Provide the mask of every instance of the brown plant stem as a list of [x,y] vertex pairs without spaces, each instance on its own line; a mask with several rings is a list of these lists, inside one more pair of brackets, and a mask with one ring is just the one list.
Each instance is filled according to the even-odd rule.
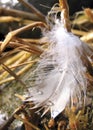
[[28,8],[39,17],[40,17],[40,18],[44,23],[45,21],[45,16],[38,10],[32,5],[30,4],[26,1],[22,0],[17,0]]
[[9,43],[13,37],[22,32],[30,29],[37,26],[43,27],[47,27],[48,28],[46,24],[42,22],[37,22],[33,23],[18,29],[13,31],[9,32],[6,37],[1,46],[0,51],[0,55],[2,52],[6,47]]
[[[70,32],[71,31],[71,27],[69,17],[69,8],[67,2],[67,0],[59,0],[59,4],[61,9],[61,12],[63,12],[63,18],[61,17],[62,22],[63,20],[64,26],[67,30],[68,31]],[[64,21],[65,21],[65,22],[64,23]]]
[[14,9],[9,9],[1,7],[0,8],[0,16],[8,16],[19,17],[24,19],[28,19],[36,21],[41,21],[40,17],[39,17],[36,15],[31,13],[18,10]]
[[3,63],[1,64],[4,69],[12,75],[15,79],[16,80],[21,83],[24,87],[26,86],[24,82],[14,73],[11,69],[4,64]]

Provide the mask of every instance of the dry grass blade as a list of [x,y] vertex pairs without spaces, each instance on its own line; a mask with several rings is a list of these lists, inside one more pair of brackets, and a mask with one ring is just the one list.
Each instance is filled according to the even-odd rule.
[[59,3],[61,10],[64,10],[63,17],[65,21],[65,25],[64,25],[66,29],[70,32],[71,31],[71,27],[69,19],[69,10],[68,5],[66,0],[65,1],[63,0],[59,0]]
[[24,87],[26,86],[20,78],[8,67],[4,64],[2,62],[2,67],[14,77],[15,79],[16,80],[21,83]]
[[45,130],[49,130],[48,126],[44,123]]
[[14,65],[11,67],[9,68],[11,69],[19,67],[25,65],[37,62],[39,61],[39,59],[35,59],[35,60],[25,62],[20,64]]
[[92,31],[85,34],[85,35],[81,37],[81,40],[88,43],[92,43],[93,41],[93,32]]
[[30,4],[26,1],[22,0],[17,0],[26,6],[28,8],[39,17],[40,17],[41,20],[45,22],[45,16],[38,10],[32,5]]
[[25,97],[21,96],[23,95],[16,94],[14,95],[23,101],[25,100]]
[[11,51],[4,53],[3,54],[0,59],[1,63],[5,63],[6,65],[10,65],[16,61],[18,61],[19,58],[23,58],[21,57],[26,53],[23,51],[19,52],[18,48],[17,48],[15,49],[14,49]]
[[22,32],[26,30],[28,30],[34,27],[39,26],[43,27],[47,27],[47,25],[45,23],[41,22],[36,22],[34,23],[33,23],[18,29],[8,33],[8,34],[5,39],[1,45],[0,54],[2,53],[2,52],[6,47],[9,43],[13,37]]
[[[10,48],[16,49],[20,51],[20,50],[32,53],[33,52],[35,54],[40,55],[44,50],[41,46],[30,43],[24,40],[20,39],[20,41],[15,41],[17,42],[13,41],[12,43],[12,41],[6,46],[8,47],[12,47]],[[5,58],[7,57],[3,56],[1,57],[5,57]],[[10,56],[10,53],[9,54]],[[3,58],[3,60],[4,60],[4,59]]]
[[0,19],[0,23],[7,23],[12,22],[10,23],[14,22],[18,22],[19,24],[22,23],[24,25],[30,24],[36,21],[25,19],[24,19],[17,17],[16,18],[12,16],[1,16]]
[[[19,76],[26,72],[31,68],[34,63],[33,61],[32,63],[27,65],[21,69],[21,70],[16,73],[17,76]],[[14,80],[15,79],[14,76],[12,77],[8,77],[10,78],[3,79],[0,81],[0,85],[4,83],[6,83]]]
[[28,19],[36,21],[41,21],[41,19],[36,15],[31,13],[18,10],[13,9],[9,9],[1,7],[0,8],[0,15],[3,16],[10,16],[17,17],[25,19]]
[[47,38],[45,37],[38,39],[29,39],[25,38],[27,39],[23,38],[22,40],[28,43],[40,45],[47,43],[46,40],[47,42]]
[[84,11],[86,15],[89,19],[89,21],[93,23],[93,10],[89,8],[85,8],[87,9],[84,9]]
[[[9,66],[10,69],[12,66],[15,66],[19,64],[24,62],[25,61],[30,57],[31,57],[31,54],[29,53],[27,53],[23,51],[21,52],[16,55],[12,57],[4,63],[8,66]],[[10,74],[8,73],[5,71],[5,73],[4,71],[0,77],[1,82],[0,83],[1,83],[4,78],[6,80],[3,81],[5,81],[11,80],[11,78],[7,78],[9,79],[7,80],[5,78]],[[0,67],[1,72],[2,71],[2,67]],[[17,68],[13,68],[12,70],[16,69]],[[13,79],[13,76],[12,78]]]
[[[31,56],[31,54],[27,52],[21,51],[23,52],[20,52],[14,56],[10,57],[11,58],[7,57],[10,58],[5,62],[4,63],[7,67],[8,65],[10,69],[11,67],[14,66],[15,66],[19,64],[25,62],[23,61],[27,61],[27,58],[28,60]],[[7,77],[9,74],[9,73],[5,71],[5,72],[2,73],[2,75],[0,75],[0,80],[2,80],[2,79]],[[2,65],[0,68],[0,71],[2,71]],[[2,59],[1,62],[2,63],[3,63]],[[13,68],[12,72],[14,70]]]
[[73,29],[71,29],[71,32],[75,34],[75,35],[82,36],[86,35],[87,33],[87,32],[79,30]]
[[[15,41],[13,42],[13,44],[9,43],[11,44],[9,45],[14,45],[15,48],[16,46],[23,50],[26,50],[24,51],[29,50],[26,52],[29,52],[31,50],[37,54],[39,54],[40,55],[44,50],[41,46],[33,44],[28,41],[18,38],[15,39],[19,41],[16,41],[16,44],[15,42],[14,44]],[[35,41],[34,39],[33,43]],[[38,43],[40,41],[39,39]]]
[[3,22],[7,22],[5,23],[10,22],[16,21],[19,22],[22,20],[20,18],[16,18],[11,16],[1,16],[0,19],[0,23]]

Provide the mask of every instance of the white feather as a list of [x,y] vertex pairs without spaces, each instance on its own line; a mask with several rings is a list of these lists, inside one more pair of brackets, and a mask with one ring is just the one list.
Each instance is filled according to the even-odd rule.
[[73,105],[75,99],[77,100],[76,105],[78,106],[83,104],[82,97],[82,95],[85,100],[86,94],[87,84],[87,80],[85,74],[87,71],[87,67],[82,60],[85,56],[88,61],[91,54],[91,51],[85,43],[81,42],[79,38],[66,30],[62,25],[62,23],[58,21],[54,26],[51,31],[50,31],[46,33],[45,34],[50,44],[49,48],[41,55],[41,60],[40,60],[36,69],[34,72],[35,81],[33,85],[32,84],[30,76],[27,81],[29,86],[34,86],[29,89],[29,90],[31,98],[27,99],[27,101],[33,101],[36,105],[36,107],[48,106],[51,110],[51,116],[54,118],[61,112],[65,109],[65,107],[69,104]]

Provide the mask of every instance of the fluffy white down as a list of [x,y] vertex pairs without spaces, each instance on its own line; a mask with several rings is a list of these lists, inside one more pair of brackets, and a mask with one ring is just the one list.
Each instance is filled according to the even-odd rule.
[[51,116],[54,118],[61,112],[64,110],[67,104],[73,105],[75,99],[78,101],[76,102],[75,102],[77,106],[82,105],[82,97],[85,99],[86,94],[87,82],[85,75],[87,69],[82,60],[85,56],[82,52],[86,52],[86,58],[88,59],[90,52],[89,48],[85,44],[80,41],[80,39],[71,33],[66,31],[61,25],[61,23],[58,24],[56,24],[53,29],[49,32],[45,33],[48,39],[48,41],[50,44],[49,48],[41,55],[41,60],[40,60],[36,69],[34,72],[35,81],[33,85],[32,84],[31,77],[28,78],[27,82],[28,86],[34,86],[29,89],[29,90],[31,98],[27,99],[28,101],[32,101],[34,102],[36,106],[34,107],[41,107],[46,106],[50,108],[51,110]]

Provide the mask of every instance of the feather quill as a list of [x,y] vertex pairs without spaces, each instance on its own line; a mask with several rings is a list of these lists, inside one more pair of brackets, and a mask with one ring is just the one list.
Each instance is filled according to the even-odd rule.
[[[76,36],[69,32],[65,25],[64,12],[62,9],[61,14],[61,19],[59,19],[52,13],[54,20],[55,24],[52,26],[50,31],[44,32],[45,37],[46,36],[49,43],[50,44],[48,48],[41,56],[41,58],[34,72],[34,76],[35,80],[33,84],[32,85],[32,80],[30,76],[27,80],[27,85],[30,86],[34,86],[30,88],[29,89],[29,95],[30,97],[25,101],[31,101],[35,104],[34,108],[43,107],[43,106],[48,107],[50,108],[51,112],[51,117],[55,118],[58,114],[64,110],[67,105],[73,106],[74,102],[77,107],[82,105],[83,104],[86,97],[86,91],[88,84],[86,74],[88,70],[88,69],[91,65],[91,60],[92,53],[91,49]],[[75,103],[74,99],[75,100],[77,101]]]

